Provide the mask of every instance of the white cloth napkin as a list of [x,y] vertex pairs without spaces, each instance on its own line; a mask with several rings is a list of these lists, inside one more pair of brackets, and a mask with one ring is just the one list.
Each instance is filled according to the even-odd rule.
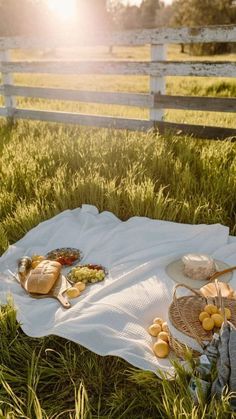
[[[158,368],[170,372],[171,366],[169,359],[157,359],[152,352],[152,344],[156,341],[146,331],[154,317],[161,317],[166,320],[168,315],[168,307],[172,299],[172,293],[175,282],[170,279],[165,272],[165,265],[189,252],[207,253],[230,264],[236,265],[236,239],[230,238],[228,228],[219,224],[209,225],[189,225],[150,219],[143,217],[134,217],[123,223],[110,212],[99,213],[95,207],[83,204],[82,208],[65,211],[49,220],[40,224],[29,232],[19,241],[8,249],[0,259],[0,302],[5,303],[9,291],[13,296],[17,311],[17,318],[26,334],[33,337],[38,337],[54,334],[78,343],[101,355],[117,355],[137,367],[157,372]],[[101,264],[109,270],[109,276],[101,283],[89,286],[79,298],[72,300],[72,309],[64,310],[55,299],[36,300],[26,295],[23,289],[8,275],[8,269],[16,271],[17,261],[22,255],[43,254],[53,249],[66,246],[79,248],[83,253],[84,257],[81,263],[94,263]],[[231,285],[236,287],[236,278],[235,273]]]

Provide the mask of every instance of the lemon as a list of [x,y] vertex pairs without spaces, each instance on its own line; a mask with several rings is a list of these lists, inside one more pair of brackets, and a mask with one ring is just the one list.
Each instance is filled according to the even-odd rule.
[[73,298],[75,298],[79,296],[80,294],[80,293],[79,289],[75,287],[70,287],[72,288],[68,288],[66,292],[67,296],[72,299]]
[[229,308],[225,308],[224,310],[224,314],[223,315],[221,309],[219,310],[219,314],[222,315],[223,318],[225,313],[225,315],[227,320],[230,320],[231,318],[231,310]]
[[33,263],[35,261],[40,261],[45,260],[45,257],[41,255],[33,255],[31,259],[32,259]]
[[153,324],[157,324],[162,325],[163,321],[164,320],[158,317],[157,317],[153,320]]
[[168,327],[167,322],[163,322],[162,325],[162,331],[167,332],[168,334],[169,330]]
[[211,304],[208,305],[207,304],[204,308],[204,311],[210,314],[210,315],[213,314],[217,313],[218,311],[217,307],[215,305]]
[[168,356],[169,352],[169,347],[168,343],[160,339],[158,339],[158,340],[153,346],[153,350],[156,356],[160,358],[164,358]]
[[32,261],[31,267],[33,268],[31,269],[35,269],[41,262],[41,260],[36,260]]
[[222,315],[221,315],[217,313],[216,314],[212,314],[211,319],[213,320],[216,327],[221,327],[222,324],[224,320]]
[[79,291],[83,292],[86,287],[86,284],[82,282],[78,282],[73,286],[76,287]]
[[148,331],[151,336],[155,336],[156,337],[161,331],[161,326],[158,324],[152,324],[148,329]]
[[209,331],[213,329],[215,325],[214,321],[213,319],[209,317],[210,318],[205,318],[202,323],[202,326],[204,330]]
[[165,342],[169,342],[169,336],[167,332],[161,331],[158,335],[158,339],[165,341]]
[[218,313],[218,309],[217,306],[213,305],[212,305],[211,309],[212,313],[210,314],[214,314]]
[[210,314],[207,312],[204,311],[200,313],[199,317],[199,321],[202,322],[204,322],[202,321],[206,318],[210,318]]

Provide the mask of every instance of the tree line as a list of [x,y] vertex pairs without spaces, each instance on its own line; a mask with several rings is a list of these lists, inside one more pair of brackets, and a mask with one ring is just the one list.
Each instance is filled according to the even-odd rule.
[[[197,26],[221,24],[236,24],[236,9],[235,0],[174,0],[172,6],[165,6],[164,0],[143,0],[139,6],[125,4],[119,0],[77,0],[75,15],[73,21],[66,28],[66,22],[60,21],[48,6],[47,0],[0,0],[0,36],[33,35],[37,35],[57,32],[72,31],[120,30],[144,28],[154,28],[162,26]],[[190,52],[196,54],[212,53],[213,54],[229,51],[233,46],[229,44],[204,44],[190,47]],[[184,45],[181,50],[184,51]]]

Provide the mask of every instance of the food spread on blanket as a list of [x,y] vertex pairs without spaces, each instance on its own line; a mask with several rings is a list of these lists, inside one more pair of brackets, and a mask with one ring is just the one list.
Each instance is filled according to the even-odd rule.
[[[46,256],[40,255],[34,255],[31,257],[25,256],[19,260],[18,267],[18,277],[23,288],[31,295],[48,295],[57,282],[63,268],[74,264],[82,258],[82,253],[79,249],[69,248],[61,248],[50,251]],[[87,264],[85,265],[77,265],[72,268],[67,275],[67,279],[72,286],[68,287],[63,291],[69,299],[78,298],[86,288],[86,284],[94,284],[103,280],[107,274],[106,270],[102,265],[92,264]]]
[[212,276],[216,271],[216,267],[213,258],[208,255],[204,254],[187,254],[182,257],[182,261],[184,265],[184,274],[190,278],[196,280],[206,280]]
[[25,279],[27,273],[27,271],[28,273],[32,266],[32,259],[30,257],[26,256],[23,256],[18,262],[18,270],[19,276],[23,279],[21,280]]
[[106,270],[103,266],[99,265],[91,264],[87,264],[85,265],[77,265],[71,269],[69,273],[67,275],[68,280],[72,283],[82,282],[86,284],[90,283],[94,283],[93,284],[98,282],[103,281],[106,275]]
[[[72,265],[81,260],[82,254],[79,249],[69,248],[61,248],[50,251],[46,256],[41,255],[25,256],[21,258],[18,264],[18,273],[22,287],[30,294],[49,294],[61,274],[61,270],[66,267]],[[77,264],[70,269],[66,276],[71,285],[64,291],[67,297],[71,299],[79,297],[88,284],[94,284],[103,281],[107,275],[107,271],[102,265],[94,264]],[[189,254],[182,257],[182,261],[184,265],[184,274],[193,279],[208,279],[216,270],[215,263],[213,259],[207,255]],[[155,355],[159,358],[165,358],[169,355],[170,349],[170,334],[167,323],[162,318],[156,317],[148,328],[149,334],[157,339],[152,348]],[[199,314],[198,319],[205,331],[211,331],[215,328],[220,328],[226,319],[231,319],[231,312],[229,308],[224,308],[224,311],[213,304],[207,304]],[[201,288],[200,292],[205,298],[218,296],[219,289],[222,296],[229,298],[235,298],[235,291],[227,284],[218,282],[218,292],[214,283],[208,284]]]
[[77,283],[72,286],[73,287],[68,288],[66,292],[68,297],[71,299],[78,297],[84,291],[86,287],[86,284],[82,282],[77,282]]
[[82,253],[79,249],[71,248],[58,248],[60,249],[55,249],[51,251],[46,254],[45,258],[50,260],[54,260],[60,263],[61,265],[66,266],[70,266],[79,261],[82,259]]
[[59,277],[61,270],[61,266],[59,262],[47,260],[42,260],[33,270],[32,268],[30,272],[26,279],[24,286],[27,291],[31,293],[42,294],[48,294],[52,288]]
[[148,331],[151,336],[156,337],[157,337],[157,341],[154,343],[153,347],[153,351],[155,355],[159,358],[166,358],[169,354],[170,349],[169,346],[169,332],[168,328],[167,323],[163,321],[164,320],[160,318],[156,318],[152,321],[154,322],[149,326]]
[[46,260],[46,259],[36,261],[38,262],[37,265],[33,265],[33,262],[31,258],[26,256],[19,260],[18,267],[18,273],[20,281],[22,286],[27,292],[37,294],[48,294],[54,285],[58,278],[61,272],[61,264],[55,261]]
[[44,256],[40,255],[33,255],[31,258],[31,268],[34,269],[37,267],[40,262],[46,259]]

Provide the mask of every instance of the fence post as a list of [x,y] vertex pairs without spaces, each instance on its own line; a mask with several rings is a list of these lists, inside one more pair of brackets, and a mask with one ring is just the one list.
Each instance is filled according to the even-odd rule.
[[[166,59],[166,46],[162,44],[151,44],[151,62],[160,61],[165,61]],[[157,93],[164,94],[165,92],[165,78],[163,77],[150,76],[150,93],[153,94]],[[153,104],[153,108],[150,109],[150,120],[153,121],[161,121],[163,118],[164,114],[164,110],[162,109],[157,109],[155,108],[155,104]]]
[[[8,91],[7,92],[7,87],[13,85],[13,78],[11,73],[3,72],[2,73],[2,83],[4,91],[3,90],[5,109],[6,107],[7,113],[7,117],[12,118],[14,115],[14,111],[16,106],[16,102],[14,97],[10,95]],[[0,61],[3,62],[7,61],[11,61],[11,55],[10,50],[1,50],[0,53]]]

